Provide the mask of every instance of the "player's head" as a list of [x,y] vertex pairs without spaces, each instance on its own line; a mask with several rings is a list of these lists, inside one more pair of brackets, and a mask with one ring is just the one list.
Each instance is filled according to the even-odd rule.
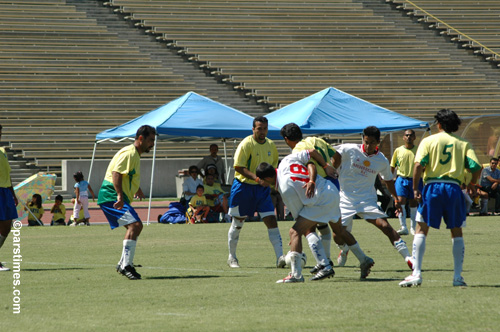
[[60,204],[63,202],[63,198],[62,195],[57,195],[55,198],[55,203]]
[[134,144],[141,155],[144,152],[148,152],[154,147],[156,135],[156,129],[148,125],[143,125],[137,130]]
[[445,132],[450,133],[456,132],[459,128],[461,121],[457,114],[453,111],[448,109],[440,109],[442,110],[438,111],[434,118],[435,118],[436,122],[440,124],[441,127]]
[[264,143],[268,132],[268,119],[263,116],[259,116],[255,118],[254,117],[252,130],[253,132],[253,136],[256,141],[260,143]]
[[293,123],[289,123],[282,127],[280,131],[281,136],[284,138],[287,144],[288,145],[293,148],[290,143],[296,143],[302,140],[303,138],[302,132],[300,128],[297,124]]
[[73,176],[75,181],[78,182],[80,182],[84,180],[84,177],[82,172],[81,171],[77,171]]
[[373,126],[367,126],[363,131],[363,146],[366,153],[370,154],[374,154],[377,150],[378,146],[380,142],[380,131],[377,127]]
[[259,164],[259,165],[256,169],[256,176],[263,180],[274,185],[275,184],[276,174],[275,168],[271,165],[265,162],[263,162]]
[[405,130],[403,137],[404,142],[409,144],[413,144],[413,143],[416,138],[415,131],[411,129],[406,129],[408,130]]

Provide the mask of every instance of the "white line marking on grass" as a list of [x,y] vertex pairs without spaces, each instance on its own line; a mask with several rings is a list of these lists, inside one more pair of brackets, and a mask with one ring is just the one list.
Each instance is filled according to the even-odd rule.
[[[255,274],[260,273],[259,271],[249,270],[232,269],[224,270],[214,270],[202,269],[186,268],[164,267],[157,267],[153,266],[149,267],[148,266],[144,267],[140,267],[140,269],[161,270],[189,271],[203,272],[220,273],[224,273],[228,272],[235,273],[241,273],[246,274],[251,273]],[[72,263],[68,263],[46,262],[29,262],[23,261],[23,264],[41,265],[60,266],[72,266],[83,267],[100,268],[98,267],[115,268],[117,265],[101,264],[94,264]]]
[[156,313],[156,315],[171,316],[180,316],[184,317],[193,316],[191,315],[179,313],[173,313],[169,312],[165,313],[158,312],[160,313]]

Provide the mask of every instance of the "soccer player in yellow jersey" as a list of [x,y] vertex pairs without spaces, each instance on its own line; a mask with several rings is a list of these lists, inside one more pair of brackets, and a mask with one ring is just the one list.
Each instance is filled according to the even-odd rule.
[[[467,286],[461,274],[463,266],[465,248],[463,238],[462,229],[465,225],[466,215],[466,207],[461,185],[465,181],[464,174],[467,168],[473,175],[468,186],[472,186],[476,183],[481,171],[481,166],[469,142],[453,134],[459,128],[461,121],[455,112],[447,109],[441,109],[435,116],[439,132],[422,140],[415,156],[415,166],[413,178],[413,186],[415,198],[420,202],[417,214],[417,226],[413,244],[414,266],[413,273],[403,281],[398,284],[403,287],[417,286],[422,283],[421,273],[423,257],[426,247],[426,238],[430,227],[439,229],[442,218],[452,235],[452,249],[454,260],[454,271],[453,286]],[[422,192],[418,189],[418,184],[423,174],[425,185]]]
[[[10,175],[11,170],[4,147],[0,149],[0,248],[2,247],[11,229],[12,220],[18,218],[16,207],[18,203],[18,201],[13,188]],[[0,271],[9,271],[10,269],[4,266],[0,263]],[[2,127],[0,124],[0,139],[2,134]]]
[[236,254],[237,245],[242,227],[247,216],[253,216],[255,212],[259,213],[268,230],[268,235],[275,252],[276,258],[276,266],[283,268],[286,264],[283,254],[282,241],[274,211],[274,207],[271,199],[269,184],[256,176],[255,172],[260,163],[265,162],[276,168],[278,163],[278,154],[277,149],[273,141],[267,138],[268,126],[268,119],[260,115],[253,120],[253,126],[252,130],[253,134],[247,137],[238,145],[234,158],[235,178],[232,185],[229,202],[229,213],[232,217],[232,222],[228,234],[229,257],[227,262],[230,267],[235,268],[240,267]]
[[134,143],[123,148],[118,152],[115,155],[108,166],[105,177],[98,196],[98,203],[101,209],[104,213],[112,230],[123,225],[126,229],[125,238],[123,244],[122,256],[117,266],[117,271],[131,280],[141,279],[141,276],[136,271],[133,265],[133,260],[135,253],[137,238],[141,233],[143,226],[142,222],[134,209],[130,205],[134,197],[145,198],[144,194],[140,188],[140,157],[144,152],[148,152],[154,147],[156,135],[155,128],[145,125],[140,127],[137,131]]
[[[413,179],[414,159],[417,148],[414,143],[416,137],[415,133],[412,129],[408,129],[404,133],[403,139],[405,144],[395,149],[390,164],[392,174],[397,169],[397,173],[398,177],[395,182],[395,187],[398,199],[400,201],[401,211],[398,216],[401,227],[397,232],[401,235],[407,235],[409,234],[406,222],[406,204],[408,200],[410,208],[411,230],[412,235],[415,235],[416,222],[415,218],[416,216],[418,202],[414,199],[413,186]],[[420,190],[423,188],[423,183],[419,182]]]

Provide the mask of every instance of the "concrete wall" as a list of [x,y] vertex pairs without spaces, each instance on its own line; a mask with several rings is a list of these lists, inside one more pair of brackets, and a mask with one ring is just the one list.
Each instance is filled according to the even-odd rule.
[[[178,170],[187,169],[190,165],[195,165],[202,159],[157,159],[155,162],[155,168],[153,188],[153,197],[180,197],[182,190],[182,185],[184,177],[178,176]],[[78,171],[82,171],[85,180],[88,180],[91,160],[62,160],[62,190],[68,194],[74,196],[73,188],[74,184],[73,174]],[[110,160],[95,160],[90,180],[90,184],[95,194],[99,192],[109,161]],[[141,159],[141,188],[146,196],[149,196],[151,177],[152,159]],[[233,163],[232,158],[227,161],[231,170],[229,183],[231,183],[234,175]]]

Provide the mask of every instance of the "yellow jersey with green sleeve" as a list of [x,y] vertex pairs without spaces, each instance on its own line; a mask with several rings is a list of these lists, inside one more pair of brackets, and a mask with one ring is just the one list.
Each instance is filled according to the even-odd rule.
[[[327,142],[320,138],[314,137],[307,137],[296,144],[292,152],[294,153],[299,152],[305,150],[315,149],[319,153],[320,153],[326,162],[329,163],[331,159],[336,152],[334,148],[330,146]],[[317,174],[325,178],[327,175],[324,169],[319,164],[316,160],[310,159],[315,165],[317,170]]]
[[390,166],[395,168],[397,167],[397,176],[408,178],[413,176],[414,165],[415,155],[417,151],[417,146],[415,146],[410,150],[403,145],[397,148],[396,148],[391,159]]
[[482,168],[476,155],[469,142],[455,135],[444,132],[432,135],[423,139],[419,146],[414,160],[425,167],[423,178],[424,183],[439,182],[447,182],[456,183],[460,185],[465,182],[465,170],[468,169],[473,173]]
[[117,201],[117,194],[113,184],[112,173],[115,172],[122,174],[122,188],[125,202],[129,204],[131,203],[140,186],[140,156],[133,144],[132,144],[123,148],[115,154],[115,155],[108,166],[105,177],[98,195],[98,204]]
[[[244,167],[255,174],[258,165],[263,162],[271,164],[275,168],[277,167],[279,158],[277,149],[274,142],[267,138],[264,143],[257,142],[251,134],[244,139],[243,139],[238,146],[234,158],[234,167]],[[248,178],[237,172],[235,172],[235,178],[239,180],[240,182],[255,185],[258,183]]]
[[10,176],[11,168],[9,164],[5,149],[4,148],[0,148],[0,188],[8,188],[12,186]]

